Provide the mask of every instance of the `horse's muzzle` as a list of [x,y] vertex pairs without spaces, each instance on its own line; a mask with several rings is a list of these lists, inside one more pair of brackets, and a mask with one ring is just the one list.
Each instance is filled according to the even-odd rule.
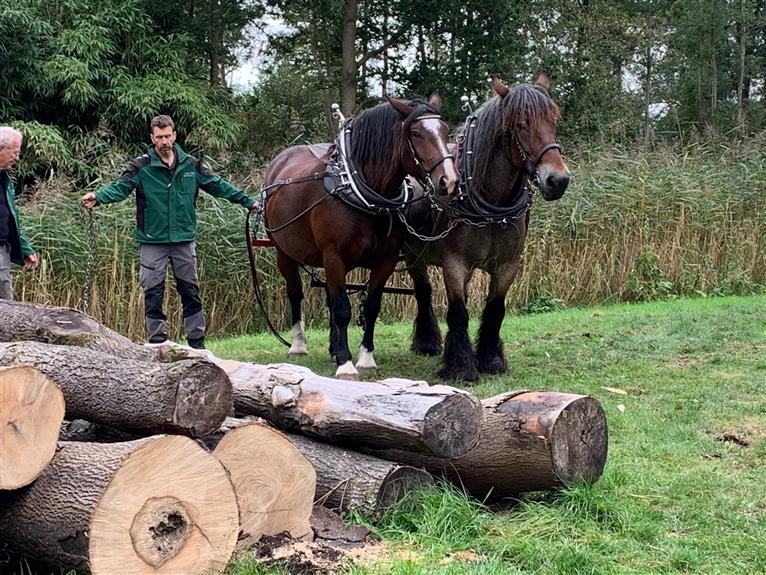
[[541,169],[539,174],[540,180],[540,186],[541,192],[545,200],[549,201],[553,201],[562,197],[568,186],[570,181],[570,174],[568,170],[563,172],[552,170],[545,170]]

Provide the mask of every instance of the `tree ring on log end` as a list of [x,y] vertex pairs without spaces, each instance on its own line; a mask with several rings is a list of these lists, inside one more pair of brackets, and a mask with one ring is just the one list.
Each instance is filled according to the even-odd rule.
[[482,407],[478,400],[471,395],[460,393],[455,393],[428,410],[424,418],[424,426],[423,441],[434,455],[450,458],[462,456],[472,449],[478,442],[481,430]]
[[130,534],[134,549],[139,558],[154,568],[158,568],[177,555],[189,538],[192,525],[184,504],[175,497],[157,497],[148,499],[143,507],[135,517],[130,529]]
[[60,427],[63,421],[65,410],[64,396],[57,386],[41,372],[31,367],[22,366],[16,367],[0,368],[0,489],[16,489],[30,483],[39,476],[54,456]]
[[[185,436],[167,435],[138,440],[140,444],[123,460],[106,485],[91,516],[89,551],[91,575],[114,575],[118,573],[139,573],[147,575],[215,575],[223,572],[234,550],[239,530],[239,511],[229,475],[218,460],[193,440]],[[156,555],[146,550],[147,546],[161,542],[165,547]]]
[[587,395],[573,401],[564,407],[556,419],[550,434],[551,453],[554,472],[563,485],[571,485],[578,482],[593,483],[601,476],[606,462],[608,449],[608,434],[606,417],[603,408],[597,400]]

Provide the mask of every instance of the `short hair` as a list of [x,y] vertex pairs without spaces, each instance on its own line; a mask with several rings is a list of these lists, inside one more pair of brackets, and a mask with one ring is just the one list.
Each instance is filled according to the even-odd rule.
[[167,115],[158,115],[151,120],[150,125],[150,129],[153,133],[154,127],[161,128],[170,127],[174,130],[175,128],[174,123],[171,117]]
[[7,126],[0,126],[0,149],[6,149],[11,147],[16,140],[22,141],[23,137],[22,133],[18,130],[14,128]]

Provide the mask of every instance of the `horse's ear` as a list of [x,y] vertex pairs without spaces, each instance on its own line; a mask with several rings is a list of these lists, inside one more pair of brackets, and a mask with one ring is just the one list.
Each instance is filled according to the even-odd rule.
[[429,104],[432,108],[438,112],[441,112],[443,104],[442,98],[438,92],[433,92],[429,98]]
[[533,82],[537,85],[541,86],[547,91],[549,90],[550,84],[549,76],[546,72],[541,70],[535,76]]
[[498,95],[502,98],[508,95],[509,89],[496,75],[492,75],[491,80],[493,88]]
[[414,111],[413,107],[401,100],[394,98],[389,97],[388,100],[390,104],[402,117],[406,118]]

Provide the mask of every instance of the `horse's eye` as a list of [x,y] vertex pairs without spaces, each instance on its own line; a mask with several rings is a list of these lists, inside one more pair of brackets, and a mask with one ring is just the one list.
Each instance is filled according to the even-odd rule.
[[415,138],[421,138],[421,135],[419,131],[412,131],[412,136]]
[[521,122],[517,123],[517,129],[521,131],[526,131],[528,127],[528,124],[524,122]]

